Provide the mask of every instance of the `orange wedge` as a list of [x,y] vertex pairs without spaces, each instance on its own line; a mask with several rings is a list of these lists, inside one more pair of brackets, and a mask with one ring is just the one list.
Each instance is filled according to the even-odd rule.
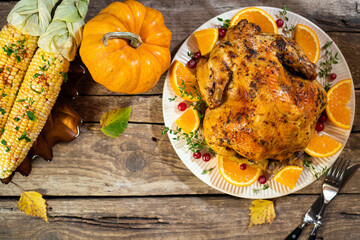
[[278,33],[278,28],[275,21],[268,13],[261,9],[254,7],[251,7],[244,9],[239,12],[232,18],[230,22],[230,26],[233,26],[237,24],[243,19],[247,19],[248,22],[254,23],[260,26],[261,30],[261,32],[272,33]]
[[320,45],[319,40],[315,32],[309,27],[301,24],[297,24],[295,28],[295,40],[303,49],[308,57],[313,63],[317,62],[320,56]]
[[223,156],[219,155],[218,156],[218,163],[219,171],[224,180],[230,183],[231,184],[242,187],[250,186],[252,184],[258,179],[261,174],[262,170],[258,168],[254,167],[251,167],[247,165],[245,170],[241,170],[240,167],[241,163],[232,160]]
[[335,154],[341,149],[343,145],[337,141],[326,135],[324,135],[314,134],[310,140],[310,141],[304,151],[311,156],[318,157],[327,157],[331,156]]
[[182,98],[183,99],[188,101],[195,102],[200,100],[199,95],[200,97],[200,93],[198,89],[197,82],[193,73],[191,73],[189,69],[180,62],[176,60],[175,60],[171,66],[169,76],[171,85],[176,94]]
[[210,29],[205,29],[198,31],[194,33],[194,36],[196,40],[201,53],[201,55],[206,55],[211,52],[211,51],[217,43],[219,34],[219,30],[215,28],[208,28]]
[[303,167],[302,167],[290,165],[283,168],[278,172],[276,174],[272,179],[292,189],[294,188],[299,178],[299,177],[303,170]]
[[337,83],[328,91],[327,96],[328,100],[328,104],[326,108],[326,112],[331,122],[333,122],[335,125],[345,129],[350,129],[351,114],[351,110],[347,107],[347,103],[350,102],[351,92],[351,79],[347,79],[341,81]]
[[192,132],[194,132],[198,129],[200,124],[200,120],[199,115],[197,110],[192,106],[181,116],[176,120],[176,123],[181,130],[185,133],[188,134]]

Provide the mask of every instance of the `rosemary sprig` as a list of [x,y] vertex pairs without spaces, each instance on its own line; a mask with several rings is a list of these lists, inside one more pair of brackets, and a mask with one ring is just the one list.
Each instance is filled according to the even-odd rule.
[[318,73],[321,79],[321,82],[325,90],[328,91],[330,88],[331,84],[329,83],[330,77],[333,67],[334,64],[338,64],[338,52],[335,53],[334,54],[330,48],[333,42],[331,41],[327,41],[327,43],[322,47],[322,51],[325,51],[324,56],[324,61],[320,62],[319,65],[319,71]]
[[288,12],[289,8],[285,6],[283,6],[283,10],[281,11],[279,11],[280,16],[279,16],[284,22],[284,26],[282,30],[282,33],[283,31],[285,37],[289,37],[293,38],[293,33],[295,29],[295,26],[292,24],[289,26],[287,23],[289,19],[288,18],[286,15],[287,15],[287,10]]
[[227,29],[228,29],[230,25],[230,19],[223,20],[222,18],[217,18],[217,20],[223,23],[222,27],[220,28]]
[[168,98],[168,101],[171,102],[176,101],[174,100],[178,97],[176,95],[172,98]]

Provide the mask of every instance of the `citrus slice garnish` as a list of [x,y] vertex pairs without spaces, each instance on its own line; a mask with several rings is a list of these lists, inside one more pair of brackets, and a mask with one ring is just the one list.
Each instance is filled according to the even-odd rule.
[[217,43],[219,35],[219,30],[215,28],[208,28],[210,29],[206,29],[200,30],[194,33],[194,36],[195,38],[201,53],[201,55],[206,55],[211,52],[211,51]]
[[169,76],[171,85],[176,94],[182,98],[183,99],[188,101],[195,102],[200,100],[200,91],[199,93],[197,82],[193,73],[191,73],[189,69],[180,62],[176,60],[175,60],[172,65],[170,69]]
[[315,32],[309,27],[301,24],[297,24],[295,28],[295,40],[303,49],[308,57],[313,63],[317,62],[320,56],[320,45],[319,40]]
[[310,140],[310,141],[304,151],[311,156],[316,157],[327,157],[331,156],[335,154],[341,149],[343,145],[337,141],[326,135],[324,135],[314,134]]
[[280,183],[292,189],[294,188],[303,170],[303,167],[296,166],[292,165],[290,165],[283,168],[278,172],[277,172],[273,178],[273,180]]
[[198,129],[200,124],[200,120],[199,115],[197,110],[192,106],[182,115],[176,120],[176,123],[181,130],[185,133],[188,134],[192,132],[194,132]]
[[239,12],[232,18],[230,22],[230,26],[233,26],[237,24],[243,19],[247,19],[248,22],[254,23],[258,25],[261,29],[261,32],[270,33],[278,33],[278,28],[275,21],[268,13],[261,9],[254,7],[251,7],[244,9]]
[[232,160],[224,156],[218,155],[218,165],[220,174],[224,179],[226,181],[231,184],[242,187],[250,186],[252,184],[258,179],[261,174],[262,170],[258,168],[249,166],[247,165],[245,170],[241,170],[240,167],[241,163]]
[[351,94],[351,79],[347,79],[341,81],[337,83],[329,90],[327,94],[328,104],[326,108],[326,112],[330,121],[334,123],[335,125],[345,129],[350,129],[351,114],[351,110],[347,107],[347,103],[350,102]]

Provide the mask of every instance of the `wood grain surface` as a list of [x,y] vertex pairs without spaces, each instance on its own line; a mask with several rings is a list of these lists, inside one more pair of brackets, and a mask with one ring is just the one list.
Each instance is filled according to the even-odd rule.
[[[161,135],[164,126],[162,106],[162,94],[166,72],[160,79],[158,83],[152,90],[140,95],[130,95],[111,92],[93,81],[89,73],[78,85],[79,95],[74,102],[74,108],[80,113],[84,120],[80,136],[71,143],[57,145],[54,149],[54,158],[50,163],[38,158],[34,160],[32,173],[27,178],[17,174],[13,180],[25,189],[37,191],[45,195],[48,204],[49,224],[41,220],[21,213],[17,207],[17,203],[20,192],[13,184],[0,185],[0,239],[284,239],[287,235],[300,221],[303,215],[321,191],[322,178],[299,192],[275,200],[276,217],[273,223],[248,228],[251,200],[237,198],[225,195],[206,185],[191,173],[177,156],[167,136]],[[162,12],[166,25],[172,32],[171,52],[173,56],[185,39],[197,28],[206,21],[219,14],[230,10],[247,6],[268,6],[277,7],[288,6],[290,10],[307,18],[325,31],[331,37],[341,50],[351,70],[356,90],[356,106],[360,105],[360,0],[339,0],[291,0],[285,1],[267,0],[220,1],[212,0],[146,0],[141,3]],[[323,239],[360,239],[360,170],[345,187],[326,211],[324,225],[317,236]],[[99,121],[103,113],[112,108],[133,106],[130,124],[122,136],[116,139],[110,139],[99,131]],[[354,125],[349,140],[341,156],[351,159],[354,164],[360,162],[360,111],[356,111]],[[91,0],[87,20],[91,19],[113,0]],[[17,1],[0,1],[0,27],[6,23],[6,16]],[[310,229],[309,227],[300,239],[307,239]]]

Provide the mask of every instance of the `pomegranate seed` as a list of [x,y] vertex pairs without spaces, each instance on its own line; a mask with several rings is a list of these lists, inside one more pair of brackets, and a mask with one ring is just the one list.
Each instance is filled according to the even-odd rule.
[[189,60],[187,64],[189,68],[193,69],[194,68],[196,67],[197,63],[194,59],[190,59],[192,60]]
[[195,54],[194,52],[193,58],[197,60],[201,58],[201,56],[202,56],[200,52],[196,52]]
[[317,122],[316,127],[316,131],[319,132],[323,131],[324,129],[324,123],[322,122]]
[[194,154],[193,152],[193,156],[196,160],[197,159],[201,158],[201,153],[199,152],[195,152]]
[[240,167],[241,170],[245,170],[246,168],[246,164],[241,164]]
[[328,119],[326,112],[324,111],[321,115],[319,119],[319,122],[325,123]]
[[186,103],[182,102],[178,104],[178,110],[183,111],[185,111],[187,107]]
[[226,33],[227,30],[223,28],[219,28],[218,32],[219,30],[219,37],[221,38],[225,37]]
[[267,178],[263,175],[262,175],[258,178],[258,182],[261,184],[265,184],[267,180]]
[[211,155],[209,153],[205,153],[202,157],[203,161],[207,162],[211,159]]
[[280,28],[284,25],[284,21],[281,19],[277,19],[276,22],[277,26]]
[[330,79],[333,80],[334,80],[338,77],[337,76],[335,73],[331,73],[330,75]]

